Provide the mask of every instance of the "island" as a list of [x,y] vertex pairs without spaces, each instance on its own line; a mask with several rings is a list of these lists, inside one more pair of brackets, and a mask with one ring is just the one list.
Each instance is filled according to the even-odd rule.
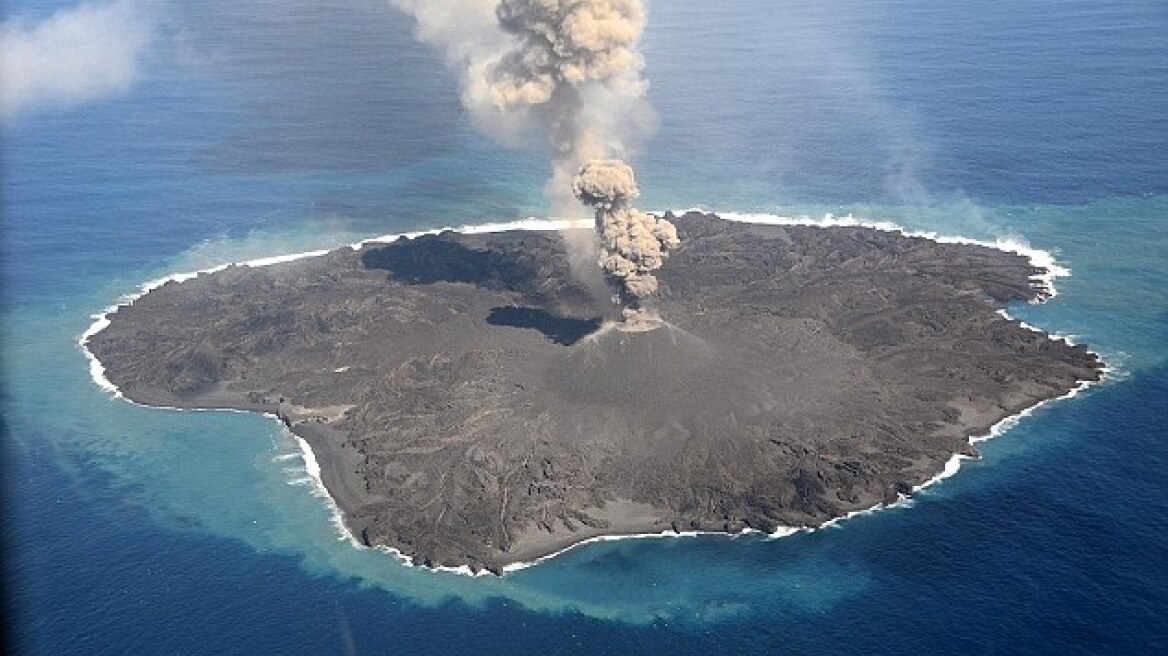
[[502,571],[596,537],[668,532],[773,532],[786,527],[815,527],[855,511],[894,502],[941,472],[955,455],[977,455],[969,441],[1002,420],[1102,377],[1102,362],[1088,349],[1023,325],[1000,311],[1009,303],[1042,299],[1041,272],[1024,256],[984,246],[948,243],[863,227],[775,226],[728,222],[711,214],[672,215],[681,243],[658,272],[659,289],[632,321],[605,307],[571,273],[561,234],[534,230],[465,235],[455,231],[362,246],[263,267],[235,266],[160,286],[109,314],[107,327],[88,338],[87,347],[125,398],[152,406],[235,409],[273,414],[310,445],[350,534],[365,545],[391,548],[418,565]]

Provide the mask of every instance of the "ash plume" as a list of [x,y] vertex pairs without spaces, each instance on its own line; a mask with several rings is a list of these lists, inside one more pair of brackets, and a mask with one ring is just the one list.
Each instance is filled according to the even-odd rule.
[[582,203],[596,208],[595,220],[603,252],[598,262],[605,274],[621,283],[625,297],[635,305],[642,299],[655,294],[658,288],[658,281],[652,273],[663,265],[669,249],[677,246],[679,241],[675,227],[670,222],[631,207],[630,202],[639,195],[632,168],[618,160],[594,160],[584,165],[574,180],[573,189],[576,196]]
[[[550,155],[552,174],[545,191],[554,214],[567,219],[587,216],[576,198],[595,208],[598,237],[564,234],[576,277],[605,289],[597,274],[602,269],[611,281],[621,284],[621,298],[632,303],[656,291],[656,279],[649,273],[659,267],[667,248],[677,244],[676,231],[667,223],[631,208],[628,202],[637,195],[631,168],[617,160],[632,155],[639,141],[655,128],[656,118],[644,97],[647,85],[641,74],[645,64],[638,47],[646,20],[643,0],[391,0],[392,4],[417,19],[417,37],[440,48],[461,77],[463,103],[480,129],[508,145],[539,148]],[[623,178],[623,188],[604,189],[599,177]]]

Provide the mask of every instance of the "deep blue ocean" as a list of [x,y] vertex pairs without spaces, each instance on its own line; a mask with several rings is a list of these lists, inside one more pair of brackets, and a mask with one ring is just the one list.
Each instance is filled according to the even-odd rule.
[[[860,517],[834,528],[779,540],[709,537],[598,543],[498,580],[417,571],[338,539],[327,502],[314,491],[295,443],[276,423],[253,415],[148,410],[112,399],[93,383],[77,339],[101,310],[149,279],[227,262],[315,249],[408,230],[546,216],[546,162],[540,154],[509,150],[477,134],[458,104],[458,82],[435,52],[413,40],[410,22],[382,0],[145,0],[127,3],[152,34],[128,88],[86,101],[32,106],[0,123],[2,228],[3,584],[7,653],[50,654],[1003,654],[1165,654],[1168,650],[1168,8],[1164,0],[984,0],[966,3],[935,0],[655,0],[643,49],[660,127],[636,159],[645,207],[823,216],[827,212],[976,238],[1012,237],[1053,252],[1073,273],[1047,305],[1014,307],[1015,317],[1089,343],[1114,369],[1104,385],[1045,407],[981,449],[985,456],[902,507]],[[73,1],[13,0],[0,9],[5,24],[31,26],[74,7]]]

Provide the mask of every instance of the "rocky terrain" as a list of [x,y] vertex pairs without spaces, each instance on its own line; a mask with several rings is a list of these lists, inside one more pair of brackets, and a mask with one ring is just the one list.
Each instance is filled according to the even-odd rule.
[[368,544],[390,546],[423,564],[492,569],[540,557],[592,536],[669,530],[772,531],[781,526],[815,526],[842,514],[893,500],[937,474],[954,453],[972,454],[968,439],[1017,412],[1101,376],[1101,362],[1086,349],[1029,330],[995,312],[1007,303],[1038,298],[1034,268],[1021,256],[977,246],[947,244],[864,228],[779,227],[729,223],[707,214],[674,217],[682,243],[659,272],[661,291],[646,309],[658,318],[632,331],[570,275],[560,235],[535,231],[469,235],[450,232],[262,267],[238,266],[161,286],[109,316],[112,323],[88,342],[112,382],[131,400],[154,405],[233,408],[276,413],[315,450],[325,483],[354,535]]

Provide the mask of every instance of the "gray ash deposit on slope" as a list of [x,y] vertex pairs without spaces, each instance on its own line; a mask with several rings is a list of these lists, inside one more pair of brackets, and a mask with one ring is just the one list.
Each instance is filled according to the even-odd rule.
[[224,407],[277,413],[315,449],[326,485],[354,534],[369,544],[390,546],[423,564],[493,569],[543,556],[595,535],[688,530],[733,531],[817,525],[846,513],[892,500],[939,473],[954,454],[972,454],[968,436],[985,434],[995,422],[1101,376],[1101,362],[1086,349],[1036,333],[995,312],[1007,302],[1036,299],[1035,270],[1024,257],[978,246],[947,244],[864,228],[739,225],[692,213],[676,219],[682,244],[659,272],[660,294],[649,306],[661,319],[637,331],[603,320],[586,290],[571,279],[560,235],[536,231],[470,235],[451,232],[259,268],[236,267],[159,287],[110,316],[111,324],[88,343],[110,380],[135,402],[191,408]]

